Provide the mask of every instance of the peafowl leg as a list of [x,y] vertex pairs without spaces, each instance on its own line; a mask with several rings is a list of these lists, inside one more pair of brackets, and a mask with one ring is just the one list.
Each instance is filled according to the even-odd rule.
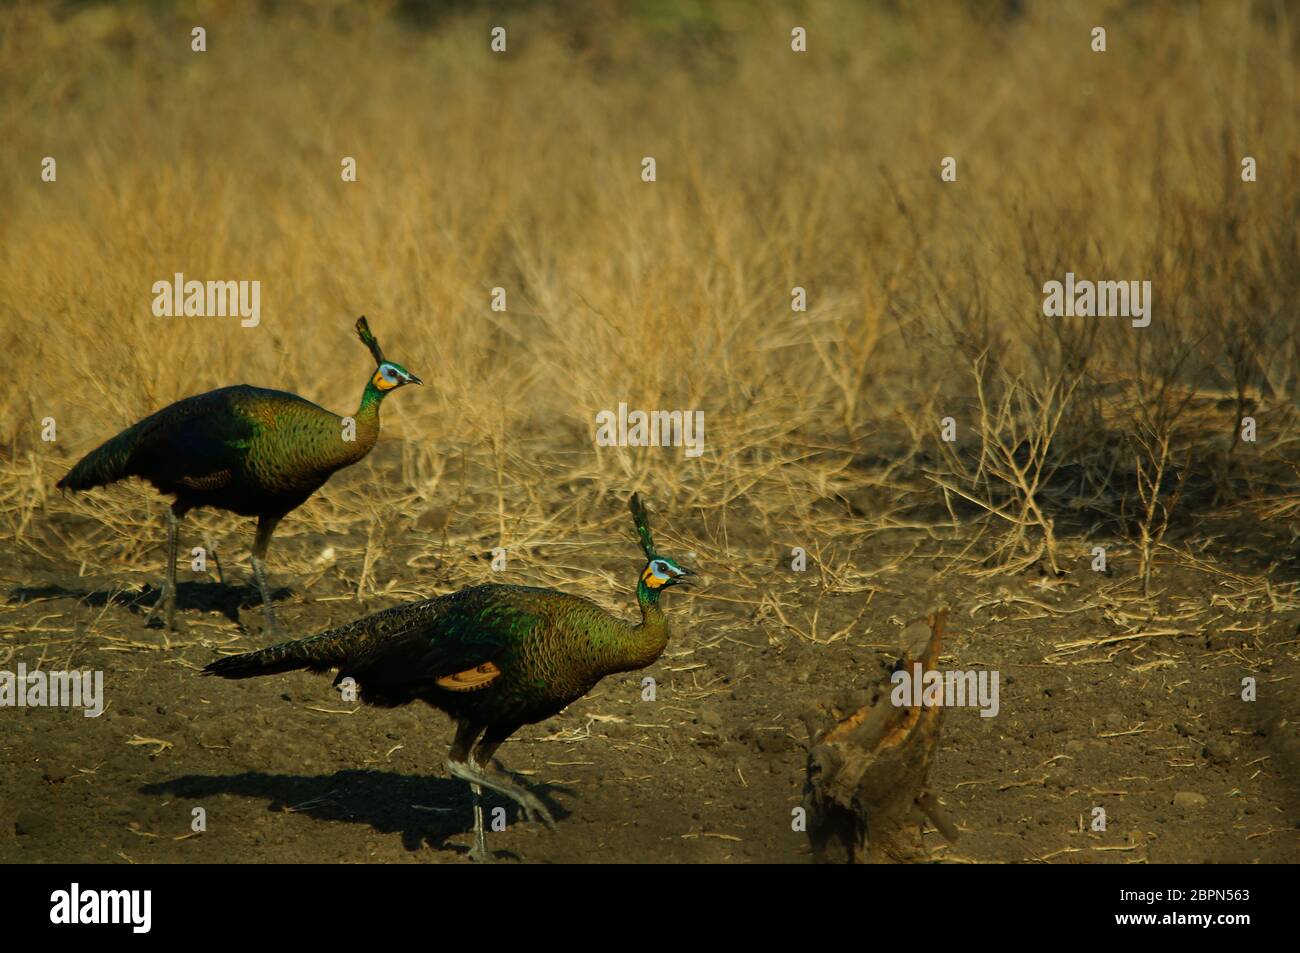
[[208,549],[213,561],[217,578],[218,585],[225,587],[224,576],[219,557],[217,546],[214,540],[208,539]]
[[177,585],[176,578],[176,565],[180,519],[174,509],[169,507],[166,512],[168,533],[167,548],[167,563],[162,592],[158,601],[146,619],[146,626],[157,616],[160,605],[163,609],[166,629],[176,631],[175,610]]
[[180,520],[170,506],[167,511],[168,521],[168,543],[166,597],[166,625],[169,630],[175,630],[175,610],[177,598],[177,575],[176,566]]
[[[458,718],[456,722],[456,734],[450,751],[448,765],[465,763],[471,759],[471,752],[475,741],[482,732],[484,727],[465,718]],[[475,842],[469,853],[470,859],[476,862],[491,862],[491,856],[486,849],[482,804],[482,788],[478,783],[470,781],[470,787],[472,795]]]
[[480,785],[471,782],[470,786],[473,798],[473,815],[474,821],[475,843],[469,854],[470,859],[479,863],[490,862],[492,858],[486,849],[482,800],[482,789]]
[[261,594],[268,633],[275,635],[279,634],[272,604],[271,594],[267,579],[265,560],[271,537],[281,517],[260,516],[258,523],[254,545],[252,551],[252,562],[255,579]]
[[[452,759],[448,761],[449,773],[470,783],[496,792],[514,801],[521,809],[528,822],[540,820],[550,829],[554,829],[554,821],[548,810],[538,797],[521,785],[509,780],[502,774],[485,767],[501,743],[520,726],[502,724],[489,726],[482,739],[470,755],[469,747],[473,739],[467,724],[463,722],[452,748]],[[463,757],[455,757],[463,751]]]

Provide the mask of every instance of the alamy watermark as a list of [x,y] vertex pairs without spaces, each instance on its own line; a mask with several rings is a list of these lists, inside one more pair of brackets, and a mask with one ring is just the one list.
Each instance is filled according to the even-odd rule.
[[134,933],[141,934],[151,932],[152,890],[82,890],[79,883],[73,882],[68,890],[56,890],[51,895],[50,923],[58,925],[96,924],[128,924]]
[[897,707],[979,707],[981,717],[995,717],[1000,710],[999,691],[999,672],[987,670],[948,671],[926,670],[921,662],[915,662],[910,672],[903,668],[891,674],[891,682],[894,686],[891,695],[891,703]]
[[1107,281],[1076,280],[1074,272],[1067,272],[1064,282],[1051,280],[1043,285],[1043,313],[1049,317],[1129,317],[1133,327],[1144,328],[1151,323],[1151,307],[1152,285],[1151,280]]
[[683,447],[685,457],[694,458],[703,455],[705,443],[704,412],[699,410],[648,411],[630,410],[625,402],[620,402],[617,411],[601,410],[594,415],[597,428],[595,438],[597,446],[618,446]]
[[185,280],[183,273],[175,273],[173,281],[159,280],[152,285],[153,295],[152,313],[157,317],[218,317],[239,316],[243,327],[257,327],[260,323],[260,280],[212,281]]
[[98,717],[103,711],[103,671],[27,671],[25,664],[19,663],[16,671],[0,670],[0,707],[58,707],[83,708],[84,717]]

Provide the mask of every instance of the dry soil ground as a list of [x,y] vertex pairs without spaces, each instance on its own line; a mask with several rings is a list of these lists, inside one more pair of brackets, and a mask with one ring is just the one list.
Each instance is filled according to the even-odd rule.
[[[1295,861],[1300,855],[1299,601],[1294,586],[1263,584],[1267,553],[1168,557],[1157,573],[1154,599],[1144,603],[1123,549],[1114,550],[1108,575],[1089,570],[1089,543],[1074,540],[1068,574],[978,577],[944,554],[953,547],[922,538],[848,554],[844,565],[856,568],[832,586],[814,572],[795,574],[764,538],[732,532],[726,561],[704,566],[705,586],[669,598],[676,631],[666,655],[645,672],[609,678],[558,718],[523,730],[501,750],[502,762],[541,788],[558,810],[555,834],[515,818],[488,842],[500,860],[807,863],[811,852],[790,821],[802,794],[806,734],[801,715],[842,691],[884,677],[900,627],[939,601],[954,608],[944,665],[1001,673],[1000,713],[986,719],[970,708],[949,710],[932,780],[963,834],[955,846],[927,833],[936,859],[961,862],[1200,862]],[[144,625],[153,591],[132,602],[161,565],[161,545],[115,574],[85,574],[60,551],[59,540],[95,530],[82,516],[58,510],[33,523],[27,543],[0,555],[6,601],[0,616],[0,668],[102,669],[108,708],[98,719],[56,709],[0,709],[0,861],[465,862],[470,818],[468,791],[442,769],[451,728],[442,714],[423,707],[379,710],[343,703],[327,678],[300,673],[234,683],[200,678],[198,669],[219,654],[266,644],[253,590],[182,572],[182,634]],[[289,634],[306,635],[389,604],[385,597],[359,603],[341,572],[298,581],[281,574],[280,620]],[[434,540],[413,531],[388,541],[371,568],[376,579],[410,575]],[[324,541],[290,531],[272,553],[305,558]],[[636,552],[629,531],[618,603],[630,614]],[[436,566],[416,574],[429,593],[453,587]],[[1244,676],[1258,678],[1258,701],[1240,700]],[[657,700],[642,701],[642,676],[657,680]],[[206,811],[207,832],[190,831],[195,806]],[[1106,831],[1091,830],[1094,807],[1106,809]],[[366,480],[362,467],[335,480]],[[1232,535],[1202,525],[1204,539]]]

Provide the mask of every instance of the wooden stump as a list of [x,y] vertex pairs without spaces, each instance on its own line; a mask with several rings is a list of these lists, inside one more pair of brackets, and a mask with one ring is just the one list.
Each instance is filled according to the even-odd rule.
[[[851,693],[804,717],[810,739],[804,802],[807,815],[807,830],[817,862],[883,863],[924,862],[931,859],[920,835],[927,816],[950,842],[958,836],[927,787],[930,762],[940,736],[942,706],[898,707],[891,703],[892,684],[887,678],[868,691]],[[910,673],[917,661],[928,671],[937,669],[947,613],[944,607],[904,629],[900,663]]]

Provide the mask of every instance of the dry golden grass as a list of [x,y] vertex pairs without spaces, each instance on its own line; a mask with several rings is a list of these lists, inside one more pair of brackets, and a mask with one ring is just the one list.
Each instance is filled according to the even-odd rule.
[[[884,6],[815,2],[796,6],[728,4],[642,17],[614,15],[611,3],[509,15],[509,54],[488,52],[488,16],[469,12],[414,26],[386,6],[321,5],[269,15],[248,4],[0,9],[0,331],[11,381],[0,398],[2,528],[16,546],[61,510],[95,515],[104,528],[48,556],[92,568],[159,565],[159,499],[141,487],[61,499],[51,487],[81,452],[168,401],[236,381],[291,390],[342,414],[355,406],[370,363],[350,324],[365,312],[388,352],[428,382],[385,403],[384,434],[402,444],[336,479],[284,526],[279,539],[351,527],[365,543],[340,556],[350,586],[397,595],[429,591],[435,564],[458,584],[488,571],[473,555],[504,544],[535,580],[609,589],[595,559],[629,554],[622,499],[639,487],[657,504],[666,539],[687,538],[706,570],[729,571],[745,547],[844,547],[864,570],[878,561],[861,544],[873,533],[950,523],[944,480],[983,501],[950,517],[993,532],[998,565],[1056,548],[1052,514],[1084,512],[1146,540],[1142,447],[1160,446],[1215,502],[1295,518],[1300,374],[1300,123],[1294,9],[1283,3],[1033,4],[1018,18],[987,2]],[[1154,322],[1043,318],[1041,284],[1070,270],[1083,277],[1152,280]],[[594,413],[618,406],[704,410],[708,451],[695,461],[675,449],[595,448]],[[262,326],[243,330],[236,319],[154,318],[150,285],[179,271],[190,277],[262,281]],[[1011,471],[1045,393],[1058,429],[1033,451],[1053,478],[1027,492],[983,468],[980,447],[997,446]],[[419,532],[430,552],[385,581],[369,577],[374,551],[396,532]],[[954,416],[967,440],[946,457],[937,440],[940,418]],[[1260,419],[1258,444],[1234,439],[1242,412]],[[223,535],[244,524],[207,514],[199,531]],[[790,53],[791,25],[808,28],[810,53]],[[192,24],[207,26],[209,52],[188,51]],[[1109,52],[1089,51],[1089,29],[1108,26]],[[1259,182],[1240,182],[1241,156],[1258,159]],[[58,183],[40,182],[40,159],[57,157]],[[958,158],[958,182],[939,182],[939,161]],[[358,159],[359,182],[340,181],[341,157]],[[508,313],[489,310],[492,287],[508,289]],[[790,312],[794,285],[808,289],[808,313]],[[657,158],[658,182],[639,179],[644,155]],[[57,420],[57,443],[38,439],[43,417]],[[1004,505],[1019,515],[1009,529],[988,511]],[[548,566],[530,565],[530,552],[545,545]]]

